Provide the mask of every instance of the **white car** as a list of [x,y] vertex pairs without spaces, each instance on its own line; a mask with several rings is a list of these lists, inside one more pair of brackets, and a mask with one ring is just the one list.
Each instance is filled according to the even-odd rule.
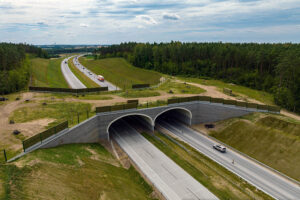
[[215,144],[214,146],[213,144],[213,148],[223,153],[227,152],[226,151],[226,147],[223,146],[219,144]]

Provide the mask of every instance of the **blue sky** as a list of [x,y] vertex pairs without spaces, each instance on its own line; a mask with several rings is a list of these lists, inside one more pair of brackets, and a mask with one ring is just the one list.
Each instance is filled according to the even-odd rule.
[[0,42],[24,42],[32,44],[113,44],[127,41],[150,42],[167,42],[173,40],[187,42],[216,42],[220,41],[227,42],[300,42],[300,0],[189,0],[185,1],[175,0],[131,0],[127,1],[123,0],[0,0]]

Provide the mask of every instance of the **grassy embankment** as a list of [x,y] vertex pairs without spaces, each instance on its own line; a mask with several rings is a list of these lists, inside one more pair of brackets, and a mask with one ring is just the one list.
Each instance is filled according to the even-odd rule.
[[98,144],[73,144],[50,149],[37,150],[21,158],[12,164],[0,165],[0,199],[113,199],[117,200],[122,199],[151,199],[152,188],[144,180],[134,168],[130,167],[128,170],[120,166],[119,162],[103,147]]
[[43,87],[67,88],[69,87],[66,81],[65,80],[63,75],[61,71],[61,63],[64,58],[52,59],[35,58],[31,60],[32,66],[31,70],[32,72],[31,80],[32,82],[32,86]]
[[68,120],[70,126],[76,125],[78,122],[78,118],[77,113],[79,113],[79,122],[86,120],[88,114],[90,118],[95,113],[91,111],[91,104],[85,103],[74,102],[70,103],[66,102],[56,102],[46,101],[47,105],[43,105],[40,101],[37,106],[33,107],[22,107],[15,110],[11,114],[9,118],[15,121],[15,123],[20,123],[27,122],[39,119],[46,118],[55,119],[54,123],[50,123],[47,127],[51,127],[66,120]]
[[105,79],[123,89],[130,89],[133,84],[145,84],[145,83],[149,84],[154,85],[159,83],[162,76],[160,73],[135,67],[122,58],[111,58],[95,60],[87,59],[84,57],[79,58],[80,63],[95,73],[103,75]]
[[156,136],[161,140],[159,140],[147,134],[143,134],[146,138],[181,167],[192,176],[208,189],[221,199],[271,199],[270,197],[261,192],[224,168],[203,155],[184,143],[179,141],[189,152],[188,152],[178,145],[160,133],[156,132]]
[[83,73],[75,66],[73,62],[73,58],[70,58],[68,62],[68,67],[69,65],[70,69],[73,73],[87,88],[90,88],[101,87],[93,81]]
[[[281,172],[299,181],[300,181],[300,173],[299,169],[300,163],[300,122],[296,122],[295,120],[287,120],[287,117],[276,115],[257,113],[255,114],[251,114],[247,116],[239,118],[231,119],[219,122],[217,124],[217,130],[211,131],[210,135],[216,138],[238,150],[256,159]],[[219,131],[218,127],[221,127]]]
[[220,90],[218,91],[223,91],[223,88],[228,88],[232,90],[233,94],[238,96],[241,100],[246,101],[247,101],[247,97],[261,102],[270,105],[274,105],[274,98],[272,94],[266,92],[253,89],[247,87],[224,82],[219,80],[208,80],[197,78],[184,78],[180,77],[180,79],[188,82],[192,82],[210,86],[215,86]]
[[136,90],[128,90],[119,94],[121,96],[127,98],[149,97],[152,96],[160,96],[160,93],[161,91],[165,93],[174,94],[200,94],[204,92],[205,92],[205,90],[198,87],[187,84],[180,83],[167,80],[167,81],[160,85],[159,87],[150,89]]

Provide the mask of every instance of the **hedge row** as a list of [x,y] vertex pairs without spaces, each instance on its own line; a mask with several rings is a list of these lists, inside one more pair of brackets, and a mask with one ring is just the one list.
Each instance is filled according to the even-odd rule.
[[122,110],[131,109],[136,109],[138,105],[138,103],[137,102],[133,102],[131,103],[123,104],[110,106],[96,107],[96,113],[107,112]]
[[108,87],[104,87],[90,88],[75,89],[67,88],[58,88],[42,87],[36,87],[30,86],[29,89],[30,91],[34,91],[51,92],[58,92],[75,93],[82,93],[95,92],[108,91]]
[[66,121],[64,122],[47,130],[29,138],[23,141],[23,147],[24,151],[28,148],[38,143],[42,143],[42,141],[55,134],[67,128],[68,128],[68,121]]
[[132,89],[147,88],[151,87],[150,86],[150,84],[133,84],[132,87]]
[[214,98],[206,96],[194,96],[190,97],[174,98],[168,99],[168,104],[180,103],[184,102],[197,101],[207,101],[213,103],[220,103],[228,105],[233,105],[241,107],[252,108],[262,110],[266,110],[274,112],[280,112],[280,107],[275,106],[263,105],[252,103],[243,102],[232,100],[227,100],[220,98]]

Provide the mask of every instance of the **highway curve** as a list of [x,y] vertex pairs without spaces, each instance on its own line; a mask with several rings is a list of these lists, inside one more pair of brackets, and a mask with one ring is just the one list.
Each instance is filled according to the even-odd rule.
[[79,89],[86,88],[86,86],[73,74],[68,65],[68,60],[72,58],[74,56],[72,56],[65,59],[61,62],[61,70],[63,74],[65,79],[70,87],[74,89]]
[[119,88],[106,80],[105,80],[102,82],[97,79],[97,75],[82,65],[79,61],[78,58],[84,55],[79,55],[81,56],[76,56],[73,58],[73,62],[76,67],[85,75],[97,84],[102,87],[108,87],[108,91],[110,91],[119,90]]
[[[200,133],[193,130],[187,126],[177,121],[173,120],[162,120],[158,122],[159,126],[170,131],[177,137],[184,141],[200,152],[207,156],[221,165],[250,183],[271,196],[276,199],[285,200],[300,200],[300,186],[284,177],[278,173],[265,167],[250,159],[228,148],[226,153],[222,153],[216,150],[212,147],[216,142],[212,139]],[[234,160],[234,163],[231,162]]]

